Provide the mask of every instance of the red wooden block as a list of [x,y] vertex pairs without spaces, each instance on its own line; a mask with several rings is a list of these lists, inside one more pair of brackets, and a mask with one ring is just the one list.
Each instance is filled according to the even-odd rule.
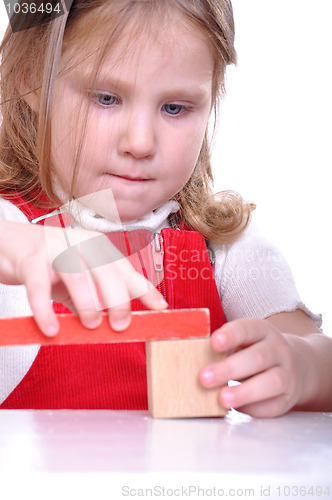
[[110,327],[107,315],[103,314],[102,324],[96,329],[90,330],[83,327],[78,317],[74,315],[58,315],[60,326],[60,333],[53,337],[46,337],[39,329],[33,317],[11,318],[0,318],[0,346],[13,345],[27,345],[31,344],[44,345],[89,344],[135,341],[142,342],[163,339],[178,339],[204,337],[209,336],[210,328],[209,309],[179,309],[181,310],[148,311],[133,312],[130,326],[124,332],[116,332]]

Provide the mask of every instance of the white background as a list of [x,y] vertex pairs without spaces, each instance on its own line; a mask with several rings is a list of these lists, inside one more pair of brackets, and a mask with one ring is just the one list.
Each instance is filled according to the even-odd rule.
[[[238,65],[229,69],[227,80],[227,94],[223,102],[213,158],[216,190],[231,189],[237,190],[247,199],[257,204],[255,217],[267,236],[279,246],[290,263],[300,292],[306,304],[314,311],[323,313],[323,327],[325,332],[332,336],[331,280],[332,270],[330,258],[332,251],[330,220],[330,172],[332,165],[331,141],[332,101],[331,51],[332,47],[332,0],[233,0],[236,28],[236,46],[238,54]],[[4,31],[7,21],[3,1],[0,5],[0,36]]]
[[332,336],[331,278],[332,237],[330,219],[331,210],[332,134],[332,67],[331,62],[332,40],[332,0],[233,0],[236,29],[236,47],[238,54],[238,65],[228,69],[227,94],[222,106],[214,157],[215,189],[237,189],[244,197],[257,205],[255,216],[266,235],[281,248],[292,268],[299,291],[306,304],[314,311],[323,313],[323,330]]

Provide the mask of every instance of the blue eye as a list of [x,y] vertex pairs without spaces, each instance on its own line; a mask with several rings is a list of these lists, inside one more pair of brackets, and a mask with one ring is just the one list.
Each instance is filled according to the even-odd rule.
[[178,115],[182,112],[186,110],[186,107],[182,105],[174,103],[164,104],[164,109],[167,114],[174,116]]
[[99,104],[105,107],[109,107],[119,102],[119,100],[115,95],[105,92],[102,92],[98,93],[91,93],[94,100]]

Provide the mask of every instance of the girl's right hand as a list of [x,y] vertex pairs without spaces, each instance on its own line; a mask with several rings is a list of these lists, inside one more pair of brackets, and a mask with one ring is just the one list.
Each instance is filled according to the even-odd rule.
[[[101,309],[98,305],[98,296],[108,310],[110,323],[113,329],[121,331],[128,327],[130,322],[130,299],[137,297],[147,308],[161,310],[167,308],[167,304],[155,286],[135,270],[128,260],[115,248],[105,235],[90,231],[38,226],[4,221],[0,221],[0,282],[9,285],[25,285],[32,312],[39,327],[46,336],[53,336],[59,331],[59,324],[51,303],[52,299],[65,305],[73,312],[78,314],[83,325],[88,328],[96,328],[101,322]],[[89,251],[68,253],[69,264],[75,267],[79,266],[82,272],[63,272],[61,265],[55,266],[56,258],[72,247],[84,242],[97,240],[99,245],[89,245]],[[100,257],[99,265],[94,265],[96,256]]]

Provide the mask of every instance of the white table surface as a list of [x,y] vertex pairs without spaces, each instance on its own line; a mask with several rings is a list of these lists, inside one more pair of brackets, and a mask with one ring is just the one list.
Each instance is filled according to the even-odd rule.
[[[190,498],[220,498],[224,496],[239,498],[332,498],[332,413],[309,413],[295,412],[276,419],[253,419],[236,411],[223,418],[153,420],[145,411],[65,411],[1,410],[0,415],[0,480],[13,484],[13,477],[23,478],[15,483],[18,489],[30,484],[24,498],[37,497],[32,492],[45,479],[42,492],[45,499],[45,488],[48,488],[47,499],[59,497],[59,486],[64,486],[63,479],[75,481],[71,484],[77,493],[80,486],[86,498],[91,498],[89,488],[93,488],[93,498],[113,499],[142,497],[146,487],[151,489],[153,493],[145,496],[151,498],[175,498],[180,496]],[[180,489],[192,484],[192,488],[197,480],[196,490]]]

